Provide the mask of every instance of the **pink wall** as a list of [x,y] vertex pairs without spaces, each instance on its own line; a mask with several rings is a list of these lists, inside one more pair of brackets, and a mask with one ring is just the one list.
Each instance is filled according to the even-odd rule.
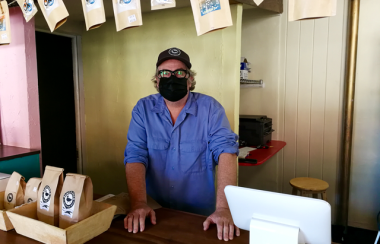
[[10,8],[12,42],[10,45],[0,46],[0,120],[2,141],[4,145],[14,146],[39,149],[41,147],[40,136],[39,110],[38,99],[38,86],[36,56],[35,35],[34,18],[26,24],[20,8]]

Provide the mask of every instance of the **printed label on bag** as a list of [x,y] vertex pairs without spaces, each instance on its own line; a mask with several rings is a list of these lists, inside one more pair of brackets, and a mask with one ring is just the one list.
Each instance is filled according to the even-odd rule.
[[118,14],[125,11],[130,10],[132,10],[137,9],[136,2],[136,0],[116,0],[117,2],[117,10]]
[[87,13],[92,10],[95,9],[96,9],[101,7],[101,3],[100,0],[86,0],[86,11]]
[[6,31],[6,19],[2,19],[1,21],[0,19],[0,31]]
[[46,185],[43,190],[40,201],[40,209],[42,209],[48,211],[49,211],[51,196],[51,190],[49,186],[47,185]]
[[8,38],[7,34],[5,33],[1,35],[1,37],[3,40]]
[[132,16],[128,16],[129,23],[132,23],[136,21],[137,20],[135,15],[130,15]]
[[25,0],[23,6],[22,10],[23,9],[25,15],[29,15],[33,12],[34,6],[33,0]]
[[49,17],[49,16],[53,10],[57,8],[59,6],[58,1],[59,0],[44,0],[44,9],[45,7],[47,17]]
[[72,218],[74,210],[75,204],[75,192],[73,191],[69,191],[65,193],[62,200],[62,215],[68,216],[68,217]]
[[201,14],[201,16],[203,16],[214,11],[222,9],[221,8],[220,1],[218,0],[201,0],[199,3],[200,10]]
[[161,5],[165,6],[165,4],[171,4],[174,2],[171,0],[152,0],[151,2],[151,6],[154,6]]

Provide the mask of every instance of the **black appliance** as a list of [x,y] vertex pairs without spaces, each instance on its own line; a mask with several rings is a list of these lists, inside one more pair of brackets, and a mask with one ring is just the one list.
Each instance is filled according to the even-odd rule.
[[262,146],[266,144],[271,141],[272,132],[274,131],[272,128],[272,119],[264,115],[240,115],[239,132],[239,146]]

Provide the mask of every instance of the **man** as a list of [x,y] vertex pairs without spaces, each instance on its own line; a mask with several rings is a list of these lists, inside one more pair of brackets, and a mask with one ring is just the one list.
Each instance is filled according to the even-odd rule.
[[[131,210],[124,221],[125,227],[130,232],[136,233],[145,229],[145,217],[150,217],[152,224],[156,224],[155,212],[148,206],[146,197],[147,193],[162,206],[209,216],[203,224],[204,230],[208,229],[210,224],[217,224],[217,235],[220,240],[232,240],[235,234],[240,236],[240,230],[234,225],[224,192],[225,185],[236,185],[237,170],[236,163],[238,151],[237,135],[232,132],[223,107],[213,98],[202,94],[190,92],[195,88],[194,72],[190,70],[192,66],[188,55],[183,50],[172,48],[161,52],[156,65],[157,69],[153,81],[159,93],[140,99],[132,111],[132,117],[128,133],[128,143],[125,150],[125,163],[127,183],[131,200]],[[217,193],[215,194],[215,165],[218,165]]]

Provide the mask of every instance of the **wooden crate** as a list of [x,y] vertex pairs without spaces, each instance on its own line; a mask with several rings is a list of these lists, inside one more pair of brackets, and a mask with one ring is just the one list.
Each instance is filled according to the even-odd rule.
[[84,243],[108,230],[111,224],[114,214],[116,210],[116,206],[104,203],[94,201],[93,204],[91,216],[65,229],[62,229],[42,222],[37,219],[37,202],[33,202],[8,211],[7,214],[17,233],[44,243],[59,244],[75,244]]
[[13,226],[8,217],[6,213],[6,210],[4,210],[4,198],[5,192],[3,191],[4,192],[0,192],[0,230],[6,231],[14,229],[13,228]]

